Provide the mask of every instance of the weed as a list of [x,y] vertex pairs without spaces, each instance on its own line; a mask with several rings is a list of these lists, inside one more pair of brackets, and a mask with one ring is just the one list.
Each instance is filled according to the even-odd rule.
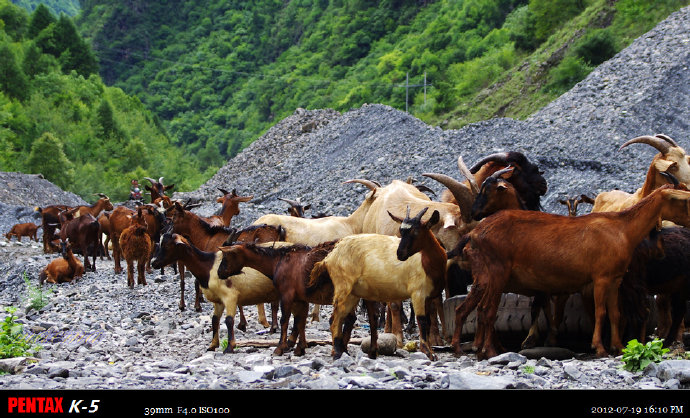
[[5,307],[5,310],[8,314],[2,323],[0,333],[0,358],[9,358],[31,355],[42,348],[36,344],[31,344],[23,332],[23,325],[16,322],[16,316],[13,315],[16,311],[16,307]]
[[623,369],[634,372],[643,370],[648,365],[654,362],[661,362],[663,355],[669,351],[669,349],[663,347],[663,340],[655,339],[644,344],[633,338],[622,351],[622,360],[624,364]]
[[25,270],[23,276],[26,287],[26,292],[27,298],[29,302],[28,305],[32,308],[38,311],[47,305],[49,300],[49,296],[53,293],[53,289],[44,290],[43,287],[32,285],[29,278]]
[[526,374],[532,374],[536,371],[535,370],[534,366],[528,365],[524,365],[522,369],[522,372]]

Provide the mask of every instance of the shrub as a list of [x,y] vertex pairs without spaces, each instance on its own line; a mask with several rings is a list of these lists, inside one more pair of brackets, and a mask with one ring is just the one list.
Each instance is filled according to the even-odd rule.
[[52,295],[52,289],[47,290],[47,291],[40,287],[31,284],[26,272],[24,272],[24,280],[26,287],[27,297],[30,307],[38,311],[47,305],[48,301],[48,296]]
[[39,345],[31,344],[25,336],[23,332],[23,325],[15,322],[16,318],[13,313],[17,311],[15,307],[5,307],[5,310],[8,314],[1,326],[0,333],[0,358],[8,358],[32,355],[41,348]]
[[663,355],[669,351],[669,349],[663,347],[663,340],[655,339],[643,345],[635,339],[629,341],[627,347],[622,350],[622,360],[624,364],[623,369],[634,372],[643,370],[650,364],[654,362],[658,362],[662,360]]
[[546,86],[546,90],[561,93],[567,91],[577,83],[582,80],[592,71],[593,67],[589,66],[583,59],[576,56],[570,55],[563,59],[559,65],[553,68],[550,72],[550,81]]
[[615,55],[617,51],[615,44],[614,38],[610,31],[606,30],[594,30],[583,37],[574,47],[574,53],[590,65],[595,66],[601,64]]

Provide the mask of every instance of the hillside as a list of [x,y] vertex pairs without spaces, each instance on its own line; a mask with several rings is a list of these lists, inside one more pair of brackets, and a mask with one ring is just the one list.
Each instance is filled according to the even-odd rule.
[[0,171],[40,174],[53,183],[90,201],[96,200],[95,193],[105,193],[117,200],[127,199],[130,179],[165,176],[181,190],[193,190],[214,172],[204,173],[206,166],[193,157],[181,158],[188,154],[178,146],[161,125],[157,116],[143,105],[139,99],[116,87],[107,86],[97,74],[98,64],[88,44],[80,37],[72,20],[64,13],[57,17],[42,5],[30,14],[6,0],[0,0],[0,119]]
[[435,171],[459,177],[455,160],[461,155],[469,165],[488,153],[519,149],[540,165],[549,184],[549,190],[543,200],[546,211],[564,213],[556,201],[568,194],[586,193],[590,195],[617,188],[631,192],[642,184],[649,163],[656,150],[639,144],[618,152],[618,147],[626,140],[638,135],[666,133],[688,149],[690,108],[688,98],[690,51],[688,47],[690,6],[672,15],[594,71],[574,88],[524,121],[505,118],[497,118],[469,125],[457,130],[445,130],[428,124],[408,114],[384,105],[367,105],[342,113],[331,110],[310,111],[301,109],[284,119],[233,159],[197,191],[176,196],[182,198],[194,198],[207,202],[200,212],[212,213],[218,207],[212,201],[218,193],[217,188],[236,188],[240,194],[255,194],[252,202],[242,206],[242,212],[236,220],[240,226],[267,212],[283,212],[286,204],[276,197],[297,198],[313,203],[313,211],[342,215],[349,213],[362,201],[364,187],[340,184],[349,178],[364,177],[385,184],[393,179],[405,179],[410,175],[439,192],[442,186],[420,175],[424,172]]
[[[311,2],[266,0],[251,2],[192,2],[173,0],[164,3],[103,0],[84,1],[83,10],[77,21],[81,33],[90,41],[100,61],[103,80],[139,97],[145,105],[159,116],[169,132],[192,153],[200,153],[210,166],[218,167],[297,108],[312,109],[332,108],[342,113],[370,102],[408,111],[426,123],[454,129],[499,115],[523,120],[583,79],[590,71],[688,1],[590,0],[575,2],[564,0],[494,0],[432,1],[390,0],[378,2],[343,0]],[[409,73],[409,83],[418,87],[404,88]]]

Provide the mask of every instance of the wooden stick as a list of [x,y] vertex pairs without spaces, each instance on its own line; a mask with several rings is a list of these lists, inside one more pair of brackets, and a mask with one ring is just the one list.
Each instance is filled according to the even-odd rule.
[[[241,340],[236,342],[236,347],[246,347],[250,346],[255,347],[268,347],[277,346],[280,340]],[[309,340],[307,344],[311,347],[318,345],[328,345],[332,344],[332,340]],[[357,345],[361,345],[362,338],[356,338],[350,340],[349,344]]]

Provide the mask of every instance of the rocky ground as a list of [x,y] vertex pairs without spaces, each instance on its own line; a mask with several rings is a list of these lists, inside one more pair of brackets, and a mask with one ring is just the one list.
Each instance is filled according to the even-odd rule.
[[[8,243],[4,239],[0,241],[0,271],[4,284],[0,305],[21,307],[16,314],[28,333],[34,333],[43,347],[36,355],[37,360],[21,359],[1,360],[0,366],[11,373],[0,376],[0,389],[290,389],[336,389],[340,388],[373,389],[676,389],[690,386],[690,360],[668,360],[636,373],[623,370],[620,357],[594,358],[588,353],[572,353],[564,358],[548,358],[525,353],[511,352],[480,362],[472,352],[458,358],[443,348],[438,349],[438,361],[431,361],[423,354],[399,349],[393,353],[370,360],[358,344],[349,344],[349,354],[338,360],[332,360],[327,319],[329,308],[323,307],[322,320],[308,325],[306,338],[319,344],[309,348],[304,358],[295,356],[290,352],[280,357],[272,355],[277,335],[268,333],[258,322],[255,306],[245,307],[248,323],[247,332],[237,331],[238,349],[232,354],[205,351],[210,342],[210,302],[203,303],[203,312],[178,310],[179,282],[170,268],[147,276],[148,285],[127,289],[125,274],[114,274],[112,260],[98,260],[96,273],[90,272],[75,284],[47,285],[43,292],[48,304],[37,311],[29,307],[31,296],[23,279],[24,270],[34,286],[38,271],[55,256],[43,254],[40,245],[34,242]],[[352,339],[356,342],[368,336],[367,320],[361,312]],[[187,304],[192,304],[193,286],[187,280]],[[410,341],[418,338],[416,332],[405,336]]]
[[[41,336],[43,348],[31,359],[0,360],[1,367],[10,373],[0,375],[1,389],[286,389],[360,389],[682,389],[690,387],[690,360],[668,359],[635,374],[624,370],[619,357],[593,359],[589,352],[572,352],[564,358],[513,352],[480,362],[472,352],[458,358],[440,347],[436,362],[419,353],[400,350],[372,361],[357,344],[350,344],[348,356],[332,361],[327,320],[329,309],[325,306],[320,322],[308,324],[307,339],[322,343],[309,348],[305,357],[273,356],[270,343],[277,339],[256,322],[256,307],[245,307],[249,323],[246,332],[237,331],[239,346],[233,355],[205,351],[210,341],[210,303],[203,304],[203,312],[178,310],[179,282],[170,270],[148,274],[148,285],[127,289],[125,274],[114,274],[112,260],[97,261],[98,272],[89,272],[76,284],[46,286],[47,305],[38,310],[27,308],[32,298],[24,277],[35,287],[39,271],[55,256],[42,254],[40,243],[0,239],[0,306],[18,306],[17,316],[27,332]],[[177,199],[194,199],[204,204],[196,211],[203,215],[216,212],[217,187],[236,190],[241,194],[254,194],[254,200],[241,206],[242,212],[232,224],[244,226],[265,212],[282,212],[287,206],[276,197],[297,198],[313,203],[313,213],[348,214],[362,201],[363,187],[340,184],[349,178],[364,177],[384,183],[411,175],[439,192],[441,187],[420,175],[428,170],[457,175],[456,159],[461,154],[469,164],[492,151],[521,150],[543,167],[550,189],[543,202],[546,210],[563,213],[556,200],[570,193],[594,193],[615,188],[633,190],[640,185],[654,151],[642,145],[618,152],[619,144],[633,136],[664,132],[683,144],[689,136],[688,78],[690,27],[690,8],[684,8],[601,67],[571,91],[526,121],[496,119],[449,131],[427,125],[412,116],[383,105],[366,105],[343,114],[330,110],[297,110],[232,160],[196,192],[174,194]],[[0,227],[5,232],[14,223],[36,220],[32,211],[49,189],[39,177],[2,173],[3,180],[14,185],[16,191],[0,196]],[[361,314],[353,336],[357,340],[368,336],[367,322]],[[75,196],[58,192],[49,203],[74,204]],[[187,305],[192,306],[193,281],[187,279]],[[410,341],[418,338],[416,332],[405,336]]]

